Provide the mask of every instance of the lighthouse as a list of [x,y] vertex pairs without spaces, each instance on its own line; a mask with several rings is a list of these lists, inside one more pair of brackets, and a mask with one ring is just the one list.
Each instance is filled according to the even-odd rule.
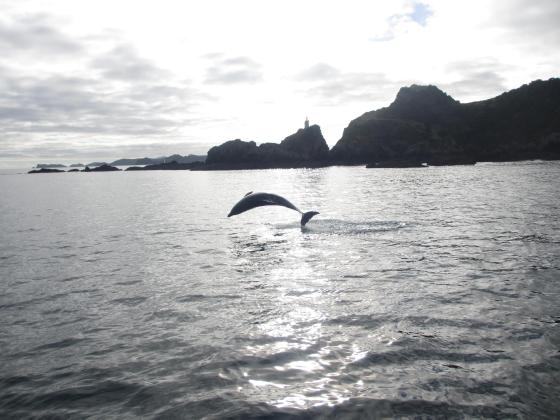
[[309,119],[306,117],[305,121],[304,126],[305,129],[309,128]]

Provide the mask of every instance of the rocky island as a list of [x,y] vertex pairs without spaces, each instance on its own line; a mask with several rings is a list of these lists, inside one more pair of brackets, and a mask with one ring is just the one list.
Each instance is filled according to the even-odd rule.
[[279,143],[264,143],[257,146],[254,141],[243,141],[239,139],[228,141],[219,146],[212,147],[208,152],[205,165],[195,168],[200,170],[231,169],[289,168],[326,166],[330,164],[329,159],[329,149],[318,125],[309,126],[306,121],[306,127],[287,137]]
[[58,169],[52,168],[47,168],[43,167],[39,169],[35,169],[28,171],[28,174],[35,174],[54,173],[62,173],[66,171]]

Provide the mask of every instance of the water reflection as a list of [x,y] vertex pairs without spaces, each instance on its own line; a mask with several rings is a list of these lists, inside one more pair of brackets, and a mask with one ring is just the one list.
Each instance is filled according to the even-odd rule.
[[[331,405],[338,404],[358,394],[363,387],[363,382],[358,378],[354,378],[347,371],[351,364],[364,357],[368,353],[345,335],[344,331],[332,331],[340,328],[326,322],[335,316],[330,310],[338,304],[338,290],[329,280],[327,272],[328,264],[317,265],[317,248],[319,239],[309,235],[292,224],[265,225],[256,227],[250,232],[230,234],[230,250],[237,268],[242,268],[244,277],[239,281],[259,283],[261,307],[255,309],[256,324],[251,330],[251,343],[244,347],[245,356],[261,361],[243,368],[243,383],[238,390],[280,408],[305,408],[321,405]],[[266,308],[261,302],[267,299]]]

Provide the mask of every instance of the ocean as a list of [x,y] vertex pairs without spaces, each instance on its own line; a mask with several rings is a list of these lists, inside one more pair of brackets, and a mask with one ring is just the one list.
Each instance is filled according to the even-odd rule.
[[[518,162],[467,166],[400,169],[366,169],[362,167],[208,172],[170,171],[47,174],[35,175],[8,173],[0,175],[0,418],[183,418],[187,419],[412,418],[558,418],[560,405],[560,162]],[[261,207],[228,219],[231,207],[250,190],[281,194],[304,211],[316,210],[321,213],[301,229],[298,212],[279,207]]]

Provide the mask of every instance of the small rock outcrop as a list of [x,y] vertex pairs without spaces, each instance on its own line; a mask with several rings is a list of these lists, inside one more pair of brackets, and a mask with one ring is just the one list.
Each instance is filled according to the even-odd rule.
[[314,125],[307,128],[299,130],[295,133],[287,137],[280,143],[264,143],[258,146],[254,141],[243,141],[239,139],[228,141],[219,146],[212,147],[208,152],[206,160],[207,169],[276,168],[282,168],[312,166],[319,166],[327,163],[329,155],[329,149],[318,125]]

